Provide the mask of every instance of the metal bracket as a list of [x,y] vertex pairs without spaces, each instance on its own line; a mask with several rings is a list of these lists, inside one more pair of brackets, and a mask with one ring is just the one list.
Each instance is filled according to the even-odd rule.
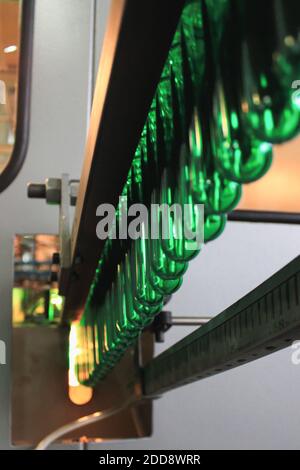
[[64,280],[70,268],[71,264],[70,232],[69,209],[70,200],[69,179],[67,174],[63,174],[61,180],[61,188],[59,214],[59,232],[60,254],[59,284],[59,290],[60,294],[64,295]]
[[70,223],[69,211],[69,207],[76,205],[79,184],[79,180],[69,180],[68,174],[62,174],[62,178],[47,178],[43,184],[29,183],[27,187],[27,194],[29,198],[41,199],[45,199],[47,204],[54,205],[59,205],[59,235],[60,253],[53,253],[53,264],[59,265],[59,272],[56,278],[56,272],[53,272],[52,281],[58,281],[60,295],[65,295],[65,281],[68,275],[71,265]]
[[155,341],[158,343],[164,343],[164,334],[173,326],[202,326],[208,322],[212,318],[206,317],[193,317],[189,316],[185,317],[174,317],[170,311],[161,311],[155,318],[150,328],[153,333],[154,333],[155,337]]

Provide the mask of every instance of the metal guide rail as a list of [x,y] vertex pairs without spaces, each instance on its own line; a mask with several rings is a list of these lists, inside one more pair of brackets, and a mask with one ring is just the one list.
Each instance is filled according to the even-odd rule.
[[300,337],[300,255],[255,289],[211,320],[206,324],[152,360],[143,370],[144,392],[146,396],[155,396],[185,384],[205,378],[241,365],[286,347],[296,339]]
[[77,318],[81,316],[86,300],[104,244],[104,240],[99,240],[96,235],[96,227],[97,223],[96,210],[100,203],[109,203],[116,206],[125,183],[135,150],[145,123],[148,111],[184,5],[184,0],[113,0],[104,41],[94,96],[92,113],[77,201],[76,210],[71,239],[71,263],[69,275],[65,277],[63,289],[66,293],[64,320]]

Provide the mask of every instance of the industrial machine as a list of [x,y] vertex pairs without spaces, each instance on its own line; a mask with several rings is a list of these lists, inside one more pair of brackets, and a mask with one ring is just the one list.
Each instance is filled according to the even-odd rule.
[[[27,195],[58,207],[59,234],[20,234],[15,237],[15,268],[13,318],[13,339],[12,440],[14,444],[35,446],[47,435],[38,448],[44,448],[57,439],[85,442],[146,437],[152,434],[152,402],[174,388],[219,374],[287,347],[300,337],[300,257],[296,258],[239,300],[212,318],[191,311],[191,317],[178,317],[169,310],[169,300],[180,288],[190,262],[196,257],[201,258],[203,247],[222,235],[228,221],[299,224],[299,212],[241,206],[240,201],[243,188],[262,178],[270,169],[278,145],[295,139],[300,131],[300,103],[297,79],[300,75],[300,4],[295,0],[259,2],[252,0],[113,0],[111,7],[97,77],[81,176],[66,173],[45,175],[45,181],[30,181]],[[177,325],[197,326],[196,330],[155,357],[154,343],[163,341],[168,329]],[[141,215],[141,206],[147,210],[147,218]],[[44,403],[52,404],[45,411]],[[33,216],[35,201],[31,201]]]

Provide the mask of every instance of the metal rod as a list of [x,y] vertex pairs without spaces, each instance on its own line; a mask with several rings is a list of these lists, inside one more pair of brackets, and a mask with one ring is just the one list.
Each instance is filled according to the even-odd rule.
[[211,320],[211,318],[207,317],[172,317],[172,326],[201,326],[205,324]]
[[273,211],[267,211],[245,210],[236,210],[228,213],[228,220],[234,222],[243,222],[266,223],[289,224],[300,224],[300,213],[281,212]]

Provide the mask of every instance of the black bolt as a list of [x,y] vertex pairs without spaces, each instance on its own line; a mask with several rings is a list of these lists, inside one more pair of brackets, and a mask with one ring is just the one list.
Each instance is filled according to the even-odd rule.
[[27,186],[27,194],[28,198],[34,198],[45,199],[46,197],[46,185],[44,184],[29,183]]
[[50,280],[51,283],[55,283],[58,282],[58,273],[56,271],[52,271],[51,273]]
[[57,265],[61,264],[60,263],[60,254],[58,252],[54,252],[56,253],[53,253],[52,260],[52,264]]

